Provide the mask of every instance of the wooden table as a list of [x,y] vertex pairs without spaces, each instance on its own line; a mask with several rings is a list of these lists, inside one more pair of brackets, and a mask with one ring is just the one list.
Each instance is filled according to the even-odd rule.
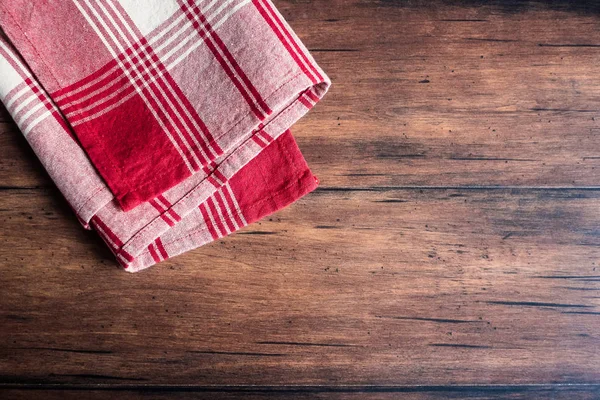
[[600,2],[584,1],[521,2],[360,0],[276,0],[277,5],[334,81],[331,92],[293,131],[322,186],[317,191],[291,207],[234,235],[134,276],[116,269],[112,256],[95,234],[83,230],[4,111],[0,128],[0,398],[230,398],[245,392],[253,398],[461,398],[600,398]]

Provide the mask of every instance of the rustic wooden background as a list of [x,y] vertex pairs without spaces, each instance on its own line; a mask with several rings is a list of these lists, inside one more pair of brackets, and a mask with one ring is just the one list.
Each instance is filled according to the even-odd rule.
[[136,275],[121,272],[97,236],[82,229],[5,112],[0,116],[0,398],[230,398],[242,392],[253,398],[460,398],[600,398],[600,1],[522,1],[278,0],[274,1],[334,81],[331,93],[293,130],[322,187],[293,206],[233,236]]

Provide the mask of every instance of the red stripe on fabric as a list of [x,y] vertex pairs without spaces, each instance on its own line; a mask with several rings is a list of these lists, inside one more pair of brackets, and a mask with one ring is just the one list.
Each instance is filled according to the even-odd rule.
[[[230,79],[246,101],[254,114],[262,121],[266,119],[266,115],[258,109],[255,102],[250,97],[250,96],[218,50],[209,38],[211,38],[217,42],[215,38],[216,34],[198,7],[191,0],[190,5],[180,4],[182,10],[186,16],[192,23],[192,25],[206,44]],[[199,22],[194,18],[194,14],[198,15]],[[200,28],[200,23],[203,25],[203,29]]]
[[155,249],[153,244],[151,243],[148,247],[148,249],[153,259],[156,263],[159,263],[161,261]]
[[199,207],[200,210],[208,230],[210,233],[213,239],[215,240],[219,238],[219,236],[213,226],[207,211],[204,203],[202,203]]
[[230,190],[225,189],[227,190],[223,190],[223,194],[229,206],[232,211],[233,216],[239,227],[241,227],[245,226],[245,225],[239,215],[234,201],[231,196],[230,191]]
[[269,25],[280,41],[307,77],[315,84],[317,83],[317,80],[304,64],[298,57],[298,56],[289,44],[283,34],[279,30],[276,23],[272,20],[270,16],[262,5],[260,0],[251,0],[261,15]]
[[164,196],[164,195],[160,194],[162,195],[157,196],[157,200],[161,202],[164,206],[166,210],[167,209],[171,207],[172,205]]
[[162,194],[157,197],[157,199],[164,205],[167,212],[176,222],[180,222],[181,218],[172,207],[172,205]]
[[225,184],[226,183],[228,179],[217,169],[215,169],[214,172],[214,176],[223,184]]
[[223,223],[222,218],[219,214],[215,206],[213,198],[208,198],[206,202],[207,206],[211,213],[218,229],[222,234],[224,237],[227,233],[227,231]]
[[[213,155],[204,139],[197,134],[196,129],[188,116],[183,109],[184,105],[187,109],[189,114],[195,119],[198,126],[205,135],[208,141],[213,141],[212,137],[206,126],[193,108],[152,47],[129,15],[123,8],[119,2],[113,2],[119,15],[111,7],[107,7],[115,17],[132,45],[126,51],[133,65],[141,74],[141,80],[156,78],[155,82],[150,86],[157,89],[152,92],[160,99],[160,103],[166,111],[160,113],[174,122],[175,126],[168,119],[162,120],[166,126],[171,127],[170,133],[175,138],[181,138],[181,147],[189,161],[195,171],[199,170]],[[188,147],[183,143],[184,139],[200,162],[199,166],[193,157],[188,156]],[[136,38],[131,34],[128,28],[135,32]],[[172,105],[165,101],[165,95],[170,101]],[[175,125],[182,134],[176,132]],[[204,153],[199,149],[198,144],[203,149]],[[158,90],[158,86],[164,90]],[[220,152],[220,148],[214,150]]]
[[181,221],[181,217],[176,213],[174,209],[173,210],[172,208],[168,210],[169,215],[177,222],[179,222]]
[[228,227],[230,232],[234,232],[236,229],[229,216],[229,213],[227,212],[227,208],[219,192],[218,191],[214,194],[214,198],[215,198],[218,205],[222,212],[223,217]]
[[215,180],[213,176],[208,176],[207,179],[214,187],[218,188],[222,186],[219,182]]
[[304,93],[315,103],[317,103],[320,99],[312,90],[311,88]]
[[[168,212],[175,221],[179,222],[181,219],[175,212],[171,213],[172,210],[168,210],[168,206],[164,206],[154,199],[153,199],[148,202],[161,213],[160,216],[171,228],[176,224],[164,213]],[[170,203],[168,203],[165,198],[165,205]],[[163,198],[161,194],[158,198]]]
[[259,136],[260,134],[264,140],[268,143],[270,143],[274,141],[274,138],[265,131],[263,130],[262,130],[258,132]]
[[117,61],[113,59],[109,62],[96,71],[84,78],[71,85],[67,86],[56,91],[51,94],[53,98],[59,97],[65,94],[72,92],[89,83],[93,81],[107,72],[113,68],[117,67]]
[[[62,107],[62,111],[66,114],[76,113],[88,115],[94,114],[94,110],[99,108],[104,109],[115,103],[120,101],[136,89],[129,82],[129,77],[123,76],[110,84],[105,84],[100,92],[84,100],[80,100],[92,92],[83,91],[81,96],[77,93],[74,97],[68,96],[58,103]],[[109,99],[109,96],[120,89],[124,89],[117,95]],[[118,70],[116,75],[123,74],[122,70]],[[88,108],[84,112],[83,108]]]
[[106,224],[96,215],[92,217],[91,221],[93,222],[100,227],[111,241],[118,247],[124,246],[123,245],[123,244],[116,234],[114,234]]
[[313,104],[308,101],[304,96],[305,95],[303,95],[299,97],[299,100],[306,108],[311,109],[313,108]]
[[[128,82],[128,78],[123,76],[123,71],[119,68],[115,68],[114,72],[99,81],[76,93],[66,95],[57,101],[57,104],[63,106],[77,101],[95,91],[102,90],[99,94],[103,93],[116,86],[117,88]],[[85,101],[91,103],[91,99],[98,99],[98,94]],[[66,107],[63,111],[67,114]],[[60,96],[52,95],[56,98]]]
[[300,47],[298,43],[294,38],[290,31],[288,30],[283,21],[278,15],[269,2],[263,0],[263,2],[273,17],[294,47],[298,53],[317,78],[318,81],[323,81],[323,76],[319,72],[315,66],[311,63],[306,54]]
[[256,134],[252,136],[253,141],[258,144],[261,148],[265,148],[267,145],[263,140],[262,138],[261,138]]
[[163,258],[163,260],[167,260],[169,258],[168,254],[165,249],[160,238],[161,237],[157,238],[155,242],[158,249],[160,253]]
[[203,172],[208,176],[212,174],[212,170],[210,169],[208,168],[210,167],[204,166],[202,169]]
[[176,224],[165,214],[161,214],[160,217],[171,227],[172,227]]
[[121,254],[128,262],[132,262],[134,261],[134,257],[133,257],[126,251],[122,249],[121,249],[117,252],[120,256]]
[[154,208],[160,212],[162,212],[166,209],[154,199],[153,199],[149,201],[149,202]]

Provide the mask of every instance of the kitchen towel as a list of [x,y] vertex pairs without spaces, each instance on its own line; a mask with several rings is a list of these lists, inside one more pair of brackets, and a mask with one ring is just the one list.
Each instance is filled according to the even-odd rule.
[[0,98],[84,226],[96,229],[127,271],[135,272],[226,235],[288,205],[314,189],[317,184],[288,129],[323,97],[331,83],[270,0],[0,0]]

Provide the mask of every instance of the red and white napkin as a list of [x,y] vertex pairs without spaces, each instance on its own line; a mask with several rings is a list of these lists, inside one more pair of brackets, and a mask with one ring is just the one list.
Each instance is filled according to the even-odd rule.
[[269,0],[0,0],[0,98],[84,226],[97,230],[126,271],[135,272],[229,234],[288,205],[313,190],[317,184],[288,129],[327,92],[330,81]]

